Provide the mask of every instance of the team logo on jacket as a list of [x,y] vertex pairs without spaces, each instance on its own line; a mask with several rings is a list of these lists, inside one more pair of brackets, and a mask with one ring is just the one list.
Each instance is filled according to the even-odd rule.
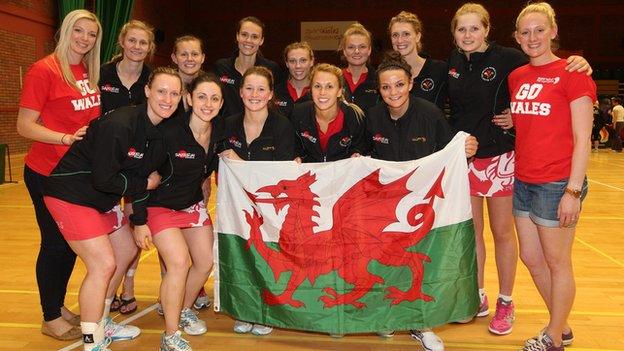
[[127,156],[128,154],[128,157],[136,159],[142,159],[144,155],[145,154],[137,151],[132,147],[128,150]]
[[100,87],[100,90],[103,91],[114,93],[119,93],[120,89],[109,84],[107,84]]
[[421,82],[420,86],[423,91],[429,91],[433,90],[435,85],[433,79],[431,78],[426,78]]
[[242,147],[242,143],[240,141],[239,142],[235,136],[233,136],[229,138],[228,142],[232,145],[238,148],[240,148]]
[[448,74],[450,76],[456,79],[457,79],[461,76],[460,75],[457,71],[456,68],[453,67],[449,69]]
[[385,137],[384,138],[381,134],[377,133],[372,137],[373,141],[383,144],[389,144],[389,139]]
[[235,80],[231,78],[230,78],[226,75],[224,75],[220,77],[220,81],[225,84],[233,85],[235,84]]
[[350,145],[352,140],[350,136],[345,136],[341,138],[339,142],[340,146],[345,147],[349,146]]
[[180,151],[174,154],[176,158],[185,159],[195,159],[196,155],[192,153],[190,153],[184,150],[180,150]]
[[300,136],[307,139],[312,143],[316,143],[317,142],[317,138],[312,135],[309,131],[304,131],[300,133]]
[[481,76],[482,80],[487,81],[491,81],[496,78],[497,73],[495,68],[490,66],[483,69],[482,73],[481,71]]
[[275,100],[275,105],[279,106],[280,107],[286,107],[288,105],[287,101],[279,100]]

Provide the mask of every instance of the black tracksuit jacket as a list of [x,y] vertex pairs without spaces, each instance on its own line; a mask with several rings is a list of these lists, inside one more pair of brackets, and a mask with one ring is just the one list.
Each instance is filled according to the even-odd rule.
[[260,135],[247,146],[243,122],[243,113],[227,117],[225,120],[225,132],[223,140],[223,150],[233,149],[241,159],[249,161],[283,161],[295,159],[296,137],[292,125],[288,119],[275,111],[269,110],[269,114],[265,122]]
[[320,145],[319,134],[317,127],[315,113],[314,105],[312,101],[308,101],[295,106],[291,119],[298,137],[297,156],[301,157],[303,162],[321,162],[334,161],[349,158],[354,153],[363,153],[365,132],[365,128],[364,119],[359,119],[352,107],[343,103],[339,103],[340,108],[344,114],[344,122],[342,130],[338,133],[331,136],[327,145],[327,151],[323,152]]
[[376,71],[372,67],[368,66],[368,71],[367,78],[352,92],[349,85],[346,81],[343,85],[344,87],[345,98],[346,100],[359,106],[365,112],[370,108],[376,105],[381,99],[378,90],[378,84]]
[[152,71],[151,68],[144,64],[140,75],[137,81],[133,84],[129,90],[123,85],[117,73],[116,66],[117,62],[109,62],[100,67],[100,76],[98,85],[101,93],[101,113],[102,115],[120,107],[139,105],[145,102],[146,99],[144,87],[147,85],[149,77]]
[[[75,204],[93,208],[103,213],[108,211],[118,204],[122,196],[131,196],[135,203],[145,201],[148,196],[146,177],[162,163],[166,154],[160,129],[152,124],[147,115],[145,103],[144,105],[122,107],[91,122],[83,139],[73,144],[48,177],[44,190],[44,194]],[[131,218],[133,224],[145,224],[146,213],[135,210]]]
[[422,98],[435,104],[441,109],[443,110],[448,99],[447,81],[448,71],[448,67],[446,62],[425,57],[426,60],[420,72],[417,77],[413,78],[413,86],[411,91],[410,91],[413,96]]
[[289,92],[287,87],[288,81],[286,80],[275,86],[274,97],[274,102],[280,113],[290,119],[294,106],[301,103],[311,100],[311,95],[309,90],[295,101],[293,99]]
[[406,161],[418,159],[429,155],[443,148],[451,140],[453,135],[442,111],[434,104],[421,98],[410,96],[409,105],[405,114],[397,120],[392,119],[385,103],[381,103],[369,110],[366,122],[368,145],[368,154],[375,158],[390,161]]
[[479,144],[479,148],[475,156],[479,158],[493,157],[510,151],[514,149],[515,140],[512,134],[493,124],[492,119],[495,114],[499,114],[509,106],[508,75],[516,68],[528,62],[526,56],[518,50],[490,43],[486,51],[481,53],[477,52],[471,54],[469,59],[457,50],[452,51],[449,61],[448,84],[451,112],[450,123],[454,130],[467,132],[476,137]]

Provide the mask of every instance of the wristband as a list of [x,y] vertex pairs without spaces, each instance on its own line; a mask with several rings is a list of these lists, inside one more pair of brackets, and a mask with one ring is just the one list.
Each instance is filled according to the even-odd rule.
[[581,190],[577,189],[572,189],[568,187],[566,187],[565,192],[578,199],[579,198],[581,197]]
[[62,134],[64,135],[60,138],[62,139],[60,140],[62,145],[69,145],[64,142],[64,138],[68,135],[66,134]]

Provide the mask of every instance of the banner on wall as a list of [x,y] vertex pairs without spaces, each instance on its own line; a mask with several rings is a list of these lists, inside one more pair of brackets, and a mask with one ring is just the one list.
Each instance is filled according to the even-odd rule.
[[352,24],[357,21],[321,21],[319,22],[301,22],[301,41],[307,41],[311,46],[313,50],[329,50],[334,51],[338,49],[339,42],[343,32]]

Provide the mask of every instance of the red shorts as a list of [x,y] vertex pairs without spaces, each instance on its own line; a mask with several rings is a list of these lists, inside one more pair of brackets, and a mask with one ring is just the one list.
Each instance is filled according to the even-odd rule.
[[494,197],[511,196],[513,192],[515,158],[514,150],[503,154],[487,158],[475,158],[469,165],[469,179],[471,196]]
[[148,217],[147,224],[152,234],[155,235],[166,229],[173,228],[178,228],[182,229],[186,228],[208,226],[212,226],[212,221],[203,201],[201,201],[183,210],[177,210],[161,207],[147,207]]
[[90,207],[70,203],[53,197],[45,196],[44,201],[48,210],[51,214],[58,226],[62,234],[67,241],[74,240],[85,240],[109,234],[120,228],[128,222],[119,205],[105,213],[101,213],[95,209]]

